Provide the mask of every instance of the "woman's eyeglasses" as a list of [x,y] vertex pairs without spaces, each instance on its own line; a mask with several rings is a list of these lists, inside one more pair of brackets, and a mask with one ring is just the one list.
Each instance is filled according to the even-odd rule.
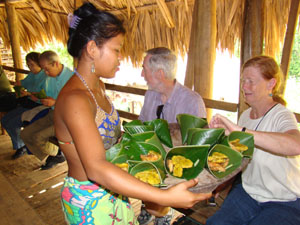
[[162,114],[162,118],[164,118],[163,113],[163,109],[164,105],[158,105],[156,112],[157,118],[157,119],[161,119],[160,118]]

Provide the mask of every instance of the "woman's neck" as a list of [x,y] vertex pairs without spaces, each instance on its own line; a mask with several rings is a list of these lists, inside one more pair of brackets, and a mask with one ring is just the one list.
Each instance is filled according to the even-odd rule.
[[275,101],[271,100],[264,103],[265,104],[261,104],[254,106],[252,106],[251,105],[252,109],[250,113],[250,117],[253,119],[257,119],[263,116],[276,104],[278,104]]

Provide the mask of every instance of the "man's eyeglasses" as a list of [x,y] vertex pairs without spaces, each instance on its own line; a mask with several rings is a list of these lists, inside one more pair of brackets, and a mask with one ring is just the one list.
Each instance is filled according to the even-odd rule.
[[164,118],[163,113],[163,109],[164,105],[158,105],[156,112],[157,118],[157,119],[161,119],[160,118],[162,114],[162,118]]

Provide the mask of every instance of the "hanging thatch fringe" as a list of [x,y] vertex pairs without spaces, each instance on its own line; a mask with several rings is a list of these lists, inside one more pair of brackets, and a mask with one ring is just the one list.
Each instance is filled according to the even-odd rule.
[[[146,49],[158,46],[166,46],[183,55],[187,52],[191,30],[192,14],[194,0],[87,0],[100,9],[112,12],[117,16],[124,21],[124,25],[127,31],[124,46],[122,52],[125,58],[132,60],[134,65],[138,65],[143,60],[143,54]],[[38,0],[39,6],[47,20],[46,24],[32,6],[29,1],[15,3],[16,10],[19,21],[20,44],[26,52],[38,44],[44,44],[55,39],[66,43],[68,36],[67,14],[74,11],[74,0]],[[243,21],[244,1],[238,0],[217,0],[217,45],[222,49],[227,49],[232,53],[236,45],[241,39]],[[289,13],[290,0],[264,0],[265,7],[264,18],[264,50],[265,54],[273,55],[278,54],[283,42]],[[4,6],[0,6],[0,35],[6,47],[10,46],[7,24],[6,23],[6,12]]]

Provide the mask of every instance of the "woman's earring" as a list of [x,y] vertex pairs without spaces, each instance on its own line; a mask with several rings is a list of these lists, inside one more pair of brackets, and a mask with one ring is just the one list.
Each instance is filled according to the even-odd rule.
[[94,73],[95,73],[95,65],[93,61],[91,68],[91,72]]
[[271,93],[269,93],[269,96],[272,97],[274,95]]

